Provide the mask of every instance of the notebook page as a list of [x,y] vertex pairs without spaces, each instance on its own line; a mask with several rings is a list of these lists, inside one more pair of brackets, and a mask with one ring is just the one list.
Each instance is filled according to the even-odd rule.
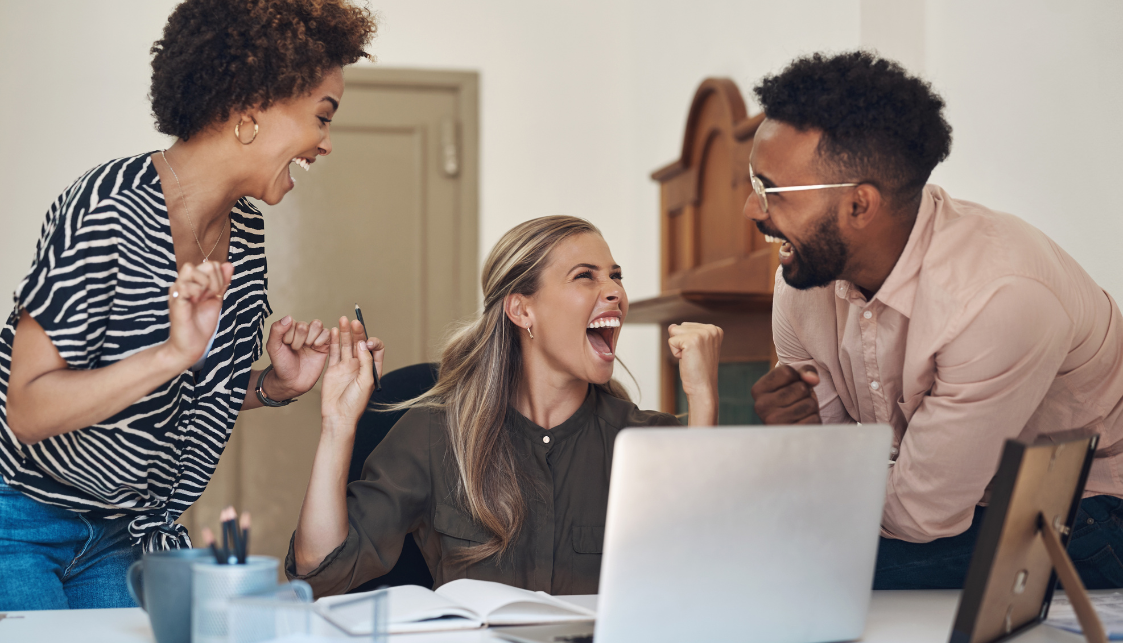
[[435,592],[454,602],[466,606],[476,613],[482,615],[485,622],[492,625],[507,625],[562,622],[576,620],[590,620],[595,618],[595,612],[555,598],[542,592],[534,592],[495,582],[466,579],[459,579],[439,587]]
[[[475,629],[483,626],[483,620],[473,610],[449,600],[423,587],[410,585],[380,590],[386,592],[389,604],[388,628],[391,633],[438,631],[460,629]],[[373,603],[369,600],[362,600],[375,592],[366,592],[321,598],[316,602],[320,613],[352,635],[370,635],[373,628]]]

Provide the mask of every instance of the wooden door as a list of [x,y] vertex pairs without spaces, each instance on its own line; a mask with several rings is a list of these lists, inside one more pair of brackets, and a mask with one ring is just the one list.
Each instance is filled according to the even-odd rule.
[[[261,206],[265,214],[270,300],[274,313],[265,326],[289,313],[299,320],[320,319],[331,325],[342,315],[352,316],[355,302],[362,306],[369,332],[387,342],[385,371],[437,358],[440,344],[450,324],[477,311],[479,297],[477,224],[478,156],[478,77],[475,73],[353,68],[346,71],[343,104],[331,123],[333,153],[319,158],[308,173],[292,165],[296,188],[276,207]],[[299,512],[319,436],[319,385],[294,404],[283,408],[253,410],[242,415],[207,491],[182,519],[197,540],[197,528],[217,525],[218,512],[229,503],[254,515],[253,552],[283,558]],[[269,364],[266,356],[257,367]]]

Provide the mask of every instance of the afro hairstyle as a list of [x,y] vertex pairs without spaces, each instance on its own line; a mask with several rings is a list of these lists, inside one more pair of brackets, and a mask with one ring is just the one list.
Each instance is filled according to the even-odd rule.
[[822,132],[817,152],[828,173],[840,181],[858,181],[871,183],[884,193],[895,207],[915,202],[936,165],[949,155],[951,143],[951,128],[943,116],[944,102],[925,81],[910,75],[898,64],[865,51],[854,51],[831,56],[818,53],[796,59],[778,74],[766,76],[753,90],[767,117],[790,125],[801,131],[815,129]]
[[265,109],[277,101],[289,99],[314,89],[329,70],[356,62],[378,29],[369,9],[351,5],[347,0],[186,0],[173,9],[160,39],[154,43],[150,97],[157,131],[186,140],[213,124],[226,121],[232,113],[254,107]]

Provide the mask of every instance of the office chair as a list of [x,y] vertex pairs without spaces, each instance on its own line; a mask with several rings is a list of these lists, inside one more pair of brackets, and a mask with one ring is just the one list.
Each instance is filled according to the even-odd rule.
[[[422,363],[401,368],[384,374],[380,381],[383,390],[374,392],[371,398],[372,405],[396,403],[419,396],[433,387],[437,379],[437,363]],[[373,590],[384,586],[419,585],[432,589],[433,579],[425,561],[414,539],[411,534],[406,536],[401,554],[396,564],[387,574],[369,581],[353,589],[350,593]],[[405,411],[384,412],[368,409],[358,422],[354,445],[348,473],[348,483],[360,478],[363,465],[367,458]]]

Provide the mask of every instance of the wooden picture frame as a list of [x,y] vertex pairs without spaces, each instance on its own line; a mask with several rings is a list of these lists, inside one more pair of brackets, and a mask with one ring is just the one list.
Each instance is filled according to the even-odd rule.
[[1098,441],[1098,436],[1074,432],[1031,445],[1014,440],[1007,440],[992,488],[992,493],[969,568],[949,643],[992,643],[1004,640],[1041,623],[1045,618],[1059,577],[1077,613],[1088,641],[1106,641],[1103,629],[1070,560],[1064,550],[1071,532]]

